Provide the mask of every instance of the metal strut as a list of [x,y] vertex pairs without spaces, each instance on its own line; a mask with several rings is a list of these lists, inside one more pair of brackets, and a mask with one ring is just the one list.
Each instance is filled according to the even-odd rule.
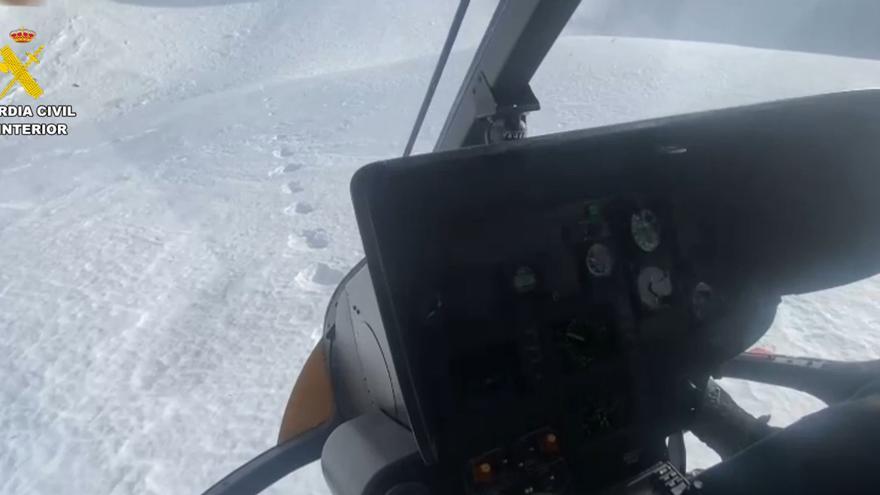
[[435,152],[467,146],[526,137],[526,114],[541,107],[529,84],[532,77],[580,2],[580,0],[501,0],[492,18],[449,114],[435,146]]
[[453,45],[456,38],[469,4],[469,0],[461,0],[455,14],[442,50],[418,114],[416,121],[412,130],[403,154],[404,157],[409,156],[411,153],[423,122],[431,103],[435,91],[441,77]]

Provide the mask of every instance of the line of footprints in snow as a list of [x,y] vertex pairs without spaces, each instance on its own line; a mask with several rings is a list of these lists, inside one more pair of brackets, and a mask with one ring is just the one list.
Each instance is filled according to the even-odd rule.
[[[296,278],[302,287],[314,284],[334,286],[343,277],[344,273],[323,263],[314,263],[299,273]],[[303,229],[297,238],[292,235],[288,245],[301,245],[302,240],[309,249],[323,249],[328,247],[330,243],[330,237],[323,228]],[[310,203],[303,201],[298,201],[282,210],[284,214],[290,216],[307,215],[315,211],[315,207]],[[281,175],[288,178],[302,169],[303,164],[292,162],[274,169],[269,174],[270,176]],[[282,187],[282,193],[294,195],[305,191],[300,182],[296,180],[288,180]],[[289,160],[295,154],[293,150],[287,147],[282,147],[273,151],[273,156],[279,160]],[[277,136],[276,141],[284,138],[281,136]]]
[[[323,249],[329,246],[329,237],[327,233],[324,229],[318,228],[316,229],[306,229],[300,232],[300,236],[308,247],[312,249]],[[305,201],[298,201],[293,204],[284,208],[283,213],[288,216],[305,215],[312,213],[316,210],[312,204]],[[277,167],[269,172],[269,176],[283,175],[288,177],[304,167],[301,163],[292,162],[285,165]],[[299,181],[291,180],[282,185],[282,192],[286,194],[295,195],[305,190]],[[282,147],[272,152],[275,158],[281,160],[285,160],[289,159],[294,155],[294,151],[287,147]],[[275,139],[282,139],[280,136]]]

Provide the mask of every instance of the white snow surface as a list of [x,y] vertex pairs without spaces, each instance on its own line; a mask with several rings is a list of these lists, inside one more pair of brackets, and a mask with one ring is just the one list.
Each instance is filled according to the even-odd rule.
[[[277,0],[229,3],[189,0],[184,8],[151,2],[65,1],[40,8],[0,8],[0,28],[31,27],[46,46],[42,62],[31,71],[46,88],[45,102],[73,104],[78,113],[68,137],[2,138],[0,169],[0,494],[198,494],[231,470],[273,444],[288,393],[305,358],[320,334],[324,308],[336,283],[363,254],[349,198],[348,181],[359,165],[400,154],[455,6],[455,1],[381,2],[366,8],[361,1]],[[695,43],[590,36],[572,29],[558,42],[533,82],[544,109],[530,118],[532,135],[690,111],[880,84],[880,62]],[[785,299],[773,327],[759,345],[781,352],[854,360],[880,357],[878,278],[839,289]],[[492,7],[489,2],[475,2],[419,143],[419,150],[429,150]],[[752,413],[772,413],[774,424],[785,425],[822,406],[815,398],[776,388],[726,380],[724,384]],[[272,488],[269,493],[327,493],[318,467],[312,466]],[[691,466],[708,466],[718,458],[691,437]],[[28,102],[18,91],[11,102]]]

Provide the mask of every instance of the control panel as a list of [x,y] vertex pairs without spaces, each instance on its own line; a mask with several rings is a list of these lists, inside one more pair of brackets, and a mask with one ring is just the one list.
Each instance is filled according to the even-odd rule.
[[401,401],[424,463],[439,471],[443,493],[598,493],[659,466],[644,482],[676,494],[690,486],[667,465],[666,437],[687,427],[700,403],[709,373],[750,346],[771,326],[781,296],[851,281],[877,272],[876,193],[868,184],[876,184],[875,118],[863,109],[879,97],[873,93],[798,100],[624,125],[374,163],[359,170],[352,182],[352,194],[383,325],[375,331],[388,338],[388,353],[382,355],[395,404]]
[[[443,440],[468,431],[467,437],[442,442],[449,455],[459,457],[468,466],[470,493],[526,493],[530,487],[538,493],[565,493],[568,466],[574,467],[573,481],[579,486],[607,483],[606,472],[635,474],[660,459],[655,452],[643,451],[644,438],[629,443],[629,438],[653,429],[657,445],[682,413],[668,404],[688,404],[684,369],[676,376],[666,359],[655,361],[651,356],[667,347],[666,355],[683,351],[669,342],[680,342],[705,330],[703,325],[724,310],[724,284],[716,280],[712,254],[714,229],[678,229],[689,213],[678,211],[675,203],[647,196],[577,201],[540,212],[513,212],[460,230],[447,242],[453,252],[467,252],[470,259],[454,258],[440,270],[444,274],[430,292],[439,302],[424,334],[438,336],[431,348],[445,358],[436,364],[445,371],[431,386],[448,392],[450,399],[436,406],[444,413]],[[636,412],[643,403],[654,404],[649,417]],[[585,477],[591,466],[601,465],[605,471]],[[607,444],[614,444],[617,456],[608,455]],[[479,428],[482,421],[491,422],[491,427]]]
[[475,457],[469,461],[467,476],[471,493],[490,495],[564,493],[570,483],[570,475],[560,447],[560,439],[554,431],[549,429],[543,429],[529,434],[515,440],[510,444]]

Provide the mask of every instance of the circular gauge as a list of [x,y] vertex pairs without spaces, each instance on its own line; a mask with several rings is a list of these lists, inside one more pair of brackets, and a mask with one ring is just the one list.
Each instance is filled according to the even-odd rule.
[[605,277],[610,275],[613,269],[614,260],[609,248],[603,244],[597,243],[590,247],[587,253],[585,263],[590,274],[596,277]]
[[665,271],[657,267],[651,266],[642,269],[639,274],[637,280],[638,291],[641,302],[647,307],[651,309],[659,309],[663,304],[663,299],[672,294],[672,284],[669,274]]
[[537,278],[535,273],[529,266],[520,266],[517,270],[513,278],[513,286],[517,293],[524,294],[530,292],[536,288],[537,284]]
[[631,218],[631,232],[636,245],[642,250],[646,252],[652,252],[659,246],[661,238],[660,233],[660,226],[657,217],[651,210],[644,209],[633,214]]
[[691,302],[694,313],[697,318],[701,320],[706,318],[712,307],[714,295],[713,294],[713,288],[704,282],[699,282],[694,289],[692,295]]

